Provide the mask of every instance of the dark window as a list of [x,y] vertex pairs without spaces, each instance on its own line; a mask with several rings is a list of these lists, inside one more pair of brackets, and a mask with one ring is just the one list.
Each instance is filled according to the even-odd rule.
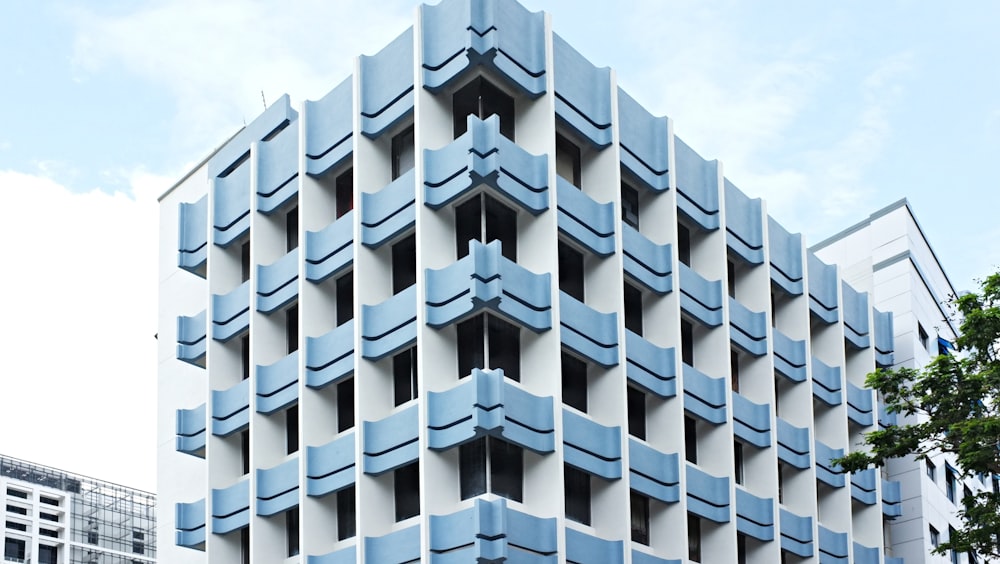
[[681,322],[681,338],[682,360],[683,363],[693,367],[694,365],[694,349],[693,326],[689,321],[682,319]]
[[298,506],[285,512],[286,537],[287,553],[287,557],[299,555],[300,550],[299,539],[299,521]]
[[335,182],[336,216],[338,219],[353,209],[353,167],[338,176]]
[[353,281],[353,273],[347,273],[336,280],[336,317],[338,326],[342,325],[353,319],[354,286]]
[[687,227],[679,223],[677,227],[678,231],[678,235],[677,248],[679,261],[683,264],[690,266],[691,260],[691,249],[690,232]]
[[97,545],[99,541],[99,533],[96,529],[96,524],[92,524],[93,529],[89,530],[87,533],[87,544]]
[[567,519],[586,525],[591,525],[591,488],[590,475],[570,466],[564,465],[564,476],[565,510]]
[[249,527],[245,527],[240,530],[241,564],[250,564],[250,542]]
[[740,392],[740,371],[739,354],[736,350],[731,350],[730,358],[731,370],[731,390],[735,392]]
[[133,541],[132,546],[132,552],[136,554],[145,554],[145,546],[143,542]]
[[517,215],[515,211],[489,195],[480,194],[455,207],[456,227],[456,253],[458,258],[462,258],[469,254],[469,241],[474,240],[487,243],[497,240],[501,242],[503,257],[516,262],[517,254]]
[[248,430],[243,430],[240,435],[241,446],[241,460],[242,466],[241,470],[243,475],[249,474],[250,470],[250,434]]
[[928,341],[929,337],[925,330],[919,322],[917,326],[918,334],[918,338],[920,343],[924,350],[926,350],[928,346]]
[[702,553],[701,546],[701,531],[700,520],[694,515],[688,514],[687,520],[688,542],[688,560],[695,562],[701,562]]
[[337,384],[336,392],[337,394],[337,402],[338,432],[343,432],[353,427],[355,415],[354,404],[354,382],[352,377],[346,380]]
[[728,294],[730,297],[735,298],[736,296],[736,290],[735,271],[736,265],[731,259],[727,263]]
[[933,525],[929,525],[929,532],[931,545],[935,548],[939,546],[940,542],[940,533]]
[[580,149],[573,143],[563,136],[557,133],[556,136],[556,171],[559,176],[570,182],[576,187],[581,187],[581,160]]
[[639,228],[639,194],[637,190],[631,186],[623,182],[621,185],[621,191],[622,207],[621,212],[623,221],[627,224],[638,230]]
[[734,480],[736,484],[744,484],[744,453],[743,444],[737,441],[734,441]]
[[420,514],[419,471],[419,464],[415,462],[395,470],[394,477],[395,520],[398,522]]
[[11,513],[23,515],[29,514],[27,508],[20,507],[8,504],[6,506],[6,511]]
[[286,310],[286,347],[289,354],[298,350],[298,305],[293,305]]
[[738,564],[747,564],[747,539],[745,535],[738,533],[737,536],[737,540]]
[[61,519],[58,515],[44,512],[40,512],[39,517],[44,520],[55,522],[57,522]]
[[392,179],[395,180],[415,167],[415,144],[414,129],[412,125],[404,131],[392,138],[391,145],[392,173]]
[[39,528],[39,534],[43,536],[54,538],[60,537],[58,531],[43,528]]
[[299,447],[299,436],[298,413],[298,405],[294,405],[285,411],[286,425],[286,453],[291,454],[298,451]]
[[963,485],[963,497],[962,502],[967,512],[971,508],[974,501],[972,492],[969,487]]
[[5,538],[5,546],[4,553],[5,559],[13,559],[16,561],[22,561],[25,559],[26,545],[26,541],[18,539]]
[[561,241],[558,244],[558,267],[559,289],[582,303],[584,300],[584,255],[565,243]]
[[649,531],[650,527],[650,520],[649,499],[645,496],[632,490],[630,493],[630,507],[631,537],[632,541],[648,546],[650,543]]
[[500,124],[500,131],[503,136],[513,141],[515,128],[514,122],[515,110],[514,99],[482,77],[478,77],[456,92],[453,97],[453,131],[455,139],[467,131],[467,115],[473,115],[483,120],[493,115],[499,116]]
[[415,238],[412,234],[392,246],[392,288],[393,294],[397,294],[415,284],[416,280],[416,261]]
[[286,215],[286,251],[292,251],[298,247],[298,227],[299,223],[298,208],[297,206],[288,211]]
[[20,531],[27,531],[27,524],[10,521],[6,521],[6,528],[8,529]]
[[457,324],[458,344],[458,365],[460,378],[470,374],[473,368],[503,369],[505,376],[515,381],[520,381],[520,345],[519,328],[496,317],[489,315],[480,315]]
[[784,477],[785,467],[783,463],[779,462],[777,469],[778,500],[779,503],[783,503],[784,483]]
[[587,413],[588,405],[588,397],[587,364],[564,351],[561,355],[562,397],[563,403]]
[[245,380],[250,377],[250,340],[249,335],[245,335],[240,338],[241,370],[242,379]]
[[417,398],[418,393],[417,384],[417,348],[414,346],[407,350],[393,356],[393,375],[394,397],[394,405],[398,406],[411,400]]
[[468,499],[488,492],[509,499],[519,502],[523,501],[523,448],[493,437],[482,437],[460,446],[459,455],[460,493],[461,499]]
[[930,459],[925,459],[926,467],[926,474],[928,478],[932,481],[936,482],[936,467]]
[[355,486],[353,486],[337,492],[337,522],[338,540],[342,540],[356,536],[356,493]]
[[40,501],[41,503],[57,507],[61,505],[61,499],[45,496],[40,496]]
[[684,423],[685,441],[685,452],[686,460],[697,465],[698,457],[698,440],[696,419],[685,415]]
[[6,492],[8,496],[24,499],[28,499],[28,493],[17,489],[7,488]]
[[57,564],[58,560],[58,546],[39,545],[38,550],[38,564]]
[[251,272],[251,260],[250,253],[251,247],[248,239],[241,244],[241,283],[249,280]]
[[956,503],[956,479],[954,470],[949,467],[946,467],[945,477],[946,483],[946,493],[947,497],[952,503]]
[[627,404],[628,430],[629,434],[645,441],[646,435],[646,417],[645,394],[636,388],[629,387],[627,390]]
[[626,283],[624,286],[624,308],[625,328],[639,335],[643,335],[643,316],[642,295],[641,291]]

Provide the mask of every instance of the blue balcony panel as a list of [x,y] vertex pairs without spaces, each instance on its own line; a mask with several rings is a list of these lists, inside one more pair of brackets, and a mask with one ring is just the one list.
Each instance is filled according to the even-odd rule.
[[566,541],[566,561],[580,564],[622,564],[624,560],[624,543],[620,540],[607,540],[566,527],[565,531]]
[[808,259],[810,311],[826,324],[835,323],[838,319],[837,270],[836,265],[829,265],[820,260],[812,251],[807,253]]
[[369,360],[376,361],[396,353],[416,343],[416,284],[377,305],[362,305],[361,311],[362,327],[361,335],[362,356]]
[[894,518],[902,515],[901,498],[901,485],[899,481],[882,480],[882,510],[885,517]]
[[354,256],[354,236],[353,232],[354,220],[354,211],[352,210],[319,231],[313,232],[309,231],[305,232],[305,250],[306,256],[305,275],[307,280],[317,284],[339,274],[349,268],[353,262]]
[[177,321],[177,359],[204,368],[207,345],[206,335],[207,331],[206,311],[204,310],[193,316],[178,316]]
[[599,203],[561,177],[557,177],[557,203],[558,216],[557,221],[559,230],[598,256],[609,256],[615,253],[615,241],[614,234],[616,219],[613,202]]
[[420,562],[421,557],[420,540],[421,535],[419,524],[405,529],[399,530],[380,537],[364,537],[365,561],[376,563],[403,563]]
[[741,487],[736,487],[735,492],[736,518],[737,531],[748,536],[764,542],[774,541],[775,536],[774,500],[770,498],[761,498],[749,493]]
[[813,393],[815,398],[831,406],[841,405],[842,401],[842,378],[840,366],[829,366],[813,356],[812,361]]
[[566,463],[590,474],[609,480],[622,478],[621,449],[621,426],[605,427],[586,417],[563,409],[563,425],[564,459]]
[[604,148],[612,143],[612,120],[610,67],[597,68],[558,35],[553,34],[553,62],[555,69],[554,80],[556,116],[591,143],[595,148]]
[[847,382],[847,414],[849,419],[862,426],[867,427],[875,424],[874,403],[874,390],[867,388],[861,388],[856,386],[850,382]]
[[695,271],[683,263],[679,263],[681,299],[681,309],[693,316],[707,326],[712,327],[720,326],[723,322],[722,299],[723,294],[721,281],[708,281]]
[[536,332],[551,329],[551,274],[534,274],[503,256],[501,242],[496,240],[485,245],[475,240],[469,240],[469,255],[440,270],[426,269],[426,312],[427,324],[436,328],[445,327],[473,313],[485,310],[494,311],[515,322]]
[[625,273],[631,278],[644,286],[658,295],[665,295],[672,291],[673,287],[671,244],[658,245],[654,243],[628,224],[622,222],[623,265]]
[[176,503],[175,510],[176,545],[191,548],[197,548],[202,547],[206,539],[206,509],[205,498],[191,503]]
[[178,209],[179,220],[178,239],[178,266],[181,268],[204,278],[207,259],[208,219],[208,195],[193,203],[180,203]]
[[906,564],[903,558],[899,557],[892,557],[886,556],[884,562],[884,564]]
[[828,563],[833,564],[847,564],[849,560],[848,537],[847,533],[834,532],[820,524],[818,527],[818,546],[820,554],[820,561],[824,564]]
[[728,180],[724,178],[725,207],[726,213],[727,246],[739,257],[748,263],[754,265],[762,264],[764,260],[763,239],[763,219],[762,202],[760,198],[751,199]]
[[680,470],[678,454],[674,453],[669,454],[661,452],[633,438],[629,438],[629,462],[630,484],[631,489],[664,503],[671,503],[678,502],[680,498],[679,474]]
[[707,161],[698,154],[679,138],[675,136],[674,141],[676,174],[678,195],[677,202],[678,209],[702,228],[709,231],[718,229],[720,225],[719,212],[719,166],[717,160]]
[[297,506],[299,502],[299,461],[297,456],[269,469],[256,469],[256,476],[257,497],[256,510],[258,516],[270,516],[282,513]]
[[844,318],[844,328],[845,338],[848,344],[857,349],[864,349],[870,347],[868,294],[864,292],[859,292],[844,282],[842,286]]
[[212,181],[214,186],[213,243],[225,249],[239,239],[249,231],[251,194],[250,179],[250,162],[245,161],[225,177],[216,178]]
[[270,365],[256,367],[256,409],[258,413],[271,414],[284,409],[297,402],[298,398],[298,377],[299,351],[294,351],[280,360]]
[[833,464],[832,459],[844,457],[844,450],[832,448],[817,440],[814,447],[816,455],[816,479],[834,488],[840,488],[846,486],[846,480],[845,475],[839,465]]
[[250,391],[249,386],[250,380],[246,379],[225,390],[211,390],[212,404],[212,431],[213,435],[224,437],[239,431],[246,430],[249,424],[250,412]]
[[250,494],[249,479],[244,478],[227,488],[217,489],[212,489],[212,533],[219,534],[225,534],[249,526],[250,510]]
[[642,552],[636,549],[632,549],[631,553],[632,559],[632,564],[682,564],[682,560],[678,559],[666,559],[651,555],[645,552]]
[[724,378],[712,378],[686,364],[682,364],[683,376],[684,408],[687,412],[715,425],[726,423],[726,386]]
[[688,463],[686,467],[687,506],[688,512],[717,523],[726,523],[730,521],[730,493],[729,478],[725,476],[721,477],[713,476]]
[[349,432],[321,446],[307,446],[306,451],[306,492],[308,496],[318,497],[346,489],[355,484],[356,454],[356,436],[355,432]]
[[299,249],[295,248],[270,265],[257,265],[257,296],[256,305],[257,311],[267,314],[277,311],[297,299],[298,295],[298,283]]
[[804,292],[802,253],[803,246],[801,233],[791,234],[768,215],[770,266],[771,280],[781,289],[791,295],[800,295]]
[[564,292],[560,291],[560,340],[565,347],[606,368],[616,366],[619,362],[618,330],[618,317],[616,312],[606,313],[599,312],[582,303]]
[[360,235],[362,244],[374,250],[415,226],[416,212],[415,169],[411,169],[380,190],[372,193],[361,192],[361,220]]
[[793,382],[799,383],[804,382],[807,376],[806,345],[805,340],[793,340],[782,333],[776,328],[772,328],[772,336],[774,355],[774,365],[775,371]]
[[[256,118],[237,133],[209,159],[207,166],[208,178],[214,178],[227,173],[233,169],[233,165],[239,163],[247,157],[252,143],[271,137],[297,119],[298,114],[291,106],[290,97],[285,93]],[[245,193],[248,205],[250,193],[248,183]],[[218,209],[218,201],[215,208]]]
[[472,507],[447,515],[430,515],[430,542],[431,562],[439,564],[447,564],[463,562],[513,562],[558,563],[558,546],[556,518],[541,518],[507,508],[507,499],[502,498],[491,500],[476,498]]
[[[880,552],[878,547],[868,547],[854,541],[853,548],[854,564],[879,564],[880,560]],[[891,561],[895,559],[886,557],[885,564],[893,564]]]
[[874,505],[878,501],[878,497],[876,489],[876,471],[873,467],[859,472],[855,472],[851,474],[851,493],[853,498],[857,501],[866,505]]
[[379,475],[394,470],[417,460],[420,448],[419,443],[418,406],[416,404],[378,421],[363,421],[363,470],[366,474]]
[[470,114],[467,118],[467,131],[445,147],[435,150],[424,150],[424,190],[425,204],[432,209],[438,210],[480,186],[484,185],[502,194],[531,214],[536,216],[549,208],[548,161],[546,155],[532,155],[507,138],[501,135],[499,117],[494,114],[484,121]]
[[357,560],[357,545],[353,545],[322,555],[310,555],[306,556],[306,564],[356,564]]
[[354,349],[354,333],[355,323],[353,319],[320,336],[306,338],[306,386],[315,389],[322,389],[329,385],[339,383],[353,374],[355,358]]
[[421,5],[421,22],[423,26],[421,62],[424,88],[436,93],[457,78],[465,75],[466,71],[481,66],[494,70],[510,84],[531,98],[539,97],[546,89],[546,58],[544,13],[530,12],[517,2],[474,2],[470,0],[447,0],[434,5]]
[[778,417],[776,421],[778,452],[778,459],[800,470],[808,469],[811,465],[809,428],[800,428],[792,425],[782,418]]
[[666,117],[656,117],[651,114],[623,90],[618,88],[618,111],[620,143],[621,149],[620,157],[622,165],[649,189],[657,193],[669,190],[669,142],[668,121]]
[[434,450],[445,450],[482,436],[492,435],[537,453],[547,453],[555,451],[553,398],[534,396],[504,378],[502,369],[487,371],[474,368],[471,377],[462,379],[458,385],[444,392],[428,392],[428,447]]
[[873,311],[874,325],[874,334],[875,360],[878,367],[885,368],[891,367],[894,363],[893,355],[894,351],[894,335],[893,316],[892,312],[884,312],[874,309]]
[[191,409],[177,409],[176,414],[176,451],[203,458],[206,444],[206,403]]
[[729,297],[731,331],[730,336],[732,343],[753,356],[760,357],[767,354],[767,320],[765,312],[753,312],[737,300]]
[[781,548],[803,558],[809,558],[813,556],[813,531],[812,518],[808,516],[800,516],[784,509],[779,509],[779,516],[781,541]]
[[258,162],[256,202],[258,211],[266,215],[274,213],[298,194],[299,145],[298,140],[299,135],[298,121],[283,129],[273,138],[261,142],[258,146]]
[[758,404],[753,402],[736,392],[732,392],[734,427],[734,434],[746,442],[760,448],[768,448],[771,443],[771,409],[769,404]]
[[250,281],[248,280],[227,294],[221,295],[212,294],[212,339],[222,342],[227,342],[231,339],[241,334],[249,328],[250,310]]
[[352,117],[353,87],[353,79],[349,77],[334,88],[321,99],[316,101],[306,100],[304,112],[306,172],[313,176],[319,176],[346,161],[353,154],[353,121]]
[[360,56],[359,74],[360,94],[361,133],[370,138],[376,138],[383,132],[397,124],[412,113],[414,105],[414,90],[412,66],[413,62],[413,28],[410,27],[374,56]]
[[878,410],[878,424],[883,429],[897,424],[897,414],[889,412],[884,404],[877,402]]
[[635,333],[626,329],[625,333],[626,351],[626,374],[630,382],[642,389],[659,397],[665,399],[676,396],[677,391],[676,374],[676,353],[674,348],[665,348],[657,346]]

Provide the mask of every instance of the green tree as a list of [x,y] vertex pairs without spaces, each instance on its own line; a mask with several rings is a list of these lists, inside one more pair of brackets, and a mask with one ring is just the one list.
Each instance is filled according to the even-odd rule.
[[[888,412],[908,416],[907,423],[868,433],[864,438],[868,450],[853,452],[838,461],[846,472],[884,465],[887,459],[912,455],[921,460],[936,452],[952,453],[963,476],[983,474],[989,477],[1000,473],[1000,271],[980,283],[980,292],[967,294],[953,300],[962,321],[956,343],[959,353],[955,355],[940,355],[922,369],[880,370],[868,376],[868,385],[881,393]],[[984,556],[1000,558],[1000,495],[989,488],[983,492],[964,498],[960,514],[964,527],[936,549],[936,553],[974,551]]]

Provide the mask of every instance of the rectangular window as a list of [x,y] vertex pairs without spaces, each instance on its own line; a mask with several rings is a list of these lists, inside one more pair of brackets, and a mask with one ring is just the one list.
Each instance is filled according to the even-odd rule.
[[515,128],[514,118],[515,114],[515,104],[514,99],[482,77],[478,77],[454,93],[453,100],[453,134],[456,139],[467,131],[467,116],[473,115],[480,119],[484,120],[493,115],[498,115],[500,123],[500,133],[505,137],[513,141]]
[[591,525],[591,483],[589,474],[570,466],[564,464],[564,493],[566,518],[585,525]]
[[565,137],[557,133],[556,136],[556,173],[579,189],[582,185],[581,180],[581,156],[579,148]]
[[738,533],[737,536],[737,542],[738,564],[747,564],[747,539],[745,535]]
[[337,177],[335,184],[336,216],[338,219],[353,209],[353,194],[354,190],[353,181],[353,168],[346,171]]
[[571,406],[583,412],[587,412],[588,406],[588,395],[587,364],[563,350],[561,357],[562,399],[564,404]]
[[415,167],[415,139],[413,126],[411,126],[392,138],[391,144],[392,176],[393,181]]
[[343,432],[354,427],[355,412],[354,407],[354,382],[352,377],[346,380],[337,384],[337,402],[338,432]]
[[730,354],[731,374],[731,387],[732,391],[739,393],[740,389],[740,372],[739,353],[732,349]]
[[286,454],[291,454],[299,451],[299,434],[298,411],[297,405],[294,405],[285,411],[286,425]]
[[417,366],[417,347],[415,346],[407,350],[393,356],[393,375],[394,405],[398,406],[411,400],[417,398],[418,391],[417,384],[418,371]]
[[249,527],[245,527],[240,530],[241,564],[250,564],[250,542]]
[[932,546],[936,548],[940,545],[940,533],[933,525],[929,525],[929,530],[930,542]]
[[17,506],[8,504],[7,503],[6,508],[6,512],[22,515],[27,515],[28,513],[27,508]]
[[637,438],[644,440],[646,439],[646,415],[645,394],[641,391],[632,387],[627,387],[627,404],[628,430],[629,434]]
[[460,495],[462,499],[468,499],[488,492],[509,499],[519,502],[523,501],[523,448],[493,437],[482,437],[460,446],[459,455]]
[[936,482],[936,467],[932,461],[929,458],[925,460],[926,468],[926,475],[932,482]]
[[783,463],[779,462],[777,468],[778,502],[783,504],[784,481],[784,477],[785,467]]
[[343,540],[356,536],[356,493],[355,486],[353,486],[337,492],[337,522],[338,540]]
[[490,315],[479,315],[457,324],[458,348],[458,365],[460,378],[469,375],[474,368],[485,369],[503,369],[505,376],[515,381],[520,381],[520,331],[518,327]]
[[249,280],[251,272],[251,255],[250,257],[251,246],[248,239],[241,244],[241,283]]
[[299,555],[300,550],[299,535],[299,521],[298,506],[285,512],[286,537],[287,555],[288,557]]
[[560,290],[581,302],[584,302],[584,255],[561,240],[558,244],[558,274]]
[[621,184],[621,193],[622,207],[621,212],[623,221],[637,230],[639,229],[639,195],[638,190],[623,182]]
[[955,471],[949,467],[946,467],[945,477],[946,483],[946,496],[952,503],[956,503],[956,482]]
[[242,475],[247,475],[250,471],[250,434],[248,430],[245,430],[240,433],[241,449],[241,453]]
[[416,280],[416,261],[415,236],[412,234],[392,246],[392,291],[394,295],[397,294],[415,284]]
[[624,287],[624,310],[625,328],[641,336],[643,335],[643,315],[642,292],[629,284],[625,282]]
[[971,507],[974,500],[972,498],[973,494],[969,487],[963,485],[963,495],[962,502],[966,510],[967,510]]
[[299,333],[298,326],[298,307],[297,304],[286,309],[286,349],[289,354],[298,350]]
[[11,488],[7,488],[6,491],[8,496],[14,497],[22,499],[28,499],[28,492],[23,491]]
[[741,485],[744,483],[744,451],[742,443],[734,440],[734,482]]
[[690,267],[691,263],[691,250],[690,231],[685,225],[678,223],[678,241],[677,245],[679,262]]
[[336,280],[336,316],[337,326],[340,326],[353,319],[354,292],[353,273],[347,273]]
[[132,552],[135,554],[144,554],[145,550],[145,546],[143,542],[133,541],[132,546]]
[[38,550],[38,564],[58,564],[58,546],[39,545]]
[[394,470],[394,487],[395,519],[398,522],[420,514],[419,465],[418,461]]
[[917,325],[918,335],[918,339],[923,349],[926,351],[928,346],[928,341],[929,337],[925,330],[919,322]]
[[681,339],[682,361],[683,363],[693,367],[694,365],[694,348],[693,325],[689,321],[682,319],[681,322]]
[[250,339],[249,335],[245,335],[240,338],[241,368],[242,379],[245,380],[250,377]]
[[49,521],[54,522],[59,522],[60,518],[58,515],[44,512],[40,512],[40,519]]
[[631,541],[648,546],[650,543],[650,519],[649,498],[632,490],[630,493],[630,510],[631,532]]
[[698,440],[696,419],[685,415],[684,423],[685,441],[685,452],[686,460],[694,464],[698,463]]
[[12,560],[16,562],[24,562],[26,551],[26,541],[19,539],[5,538],[5,543],[4,556],[6,560]]
[[728,296],[732,298],[736,299],[736,290],[735,269],[736,265],[732,260],[728,260],[727,263]]
[[291,209],[285,216],[286,238],[286,252],[290,252],[298,247],[298,230],[299,222],[298,207],[296,206]]
[[10,521],[6,521],[5,527],[8,529],[20,531],[27,531],[27,524]]
[[701,530],[700,522],[699,518],[689,513],[687,519],[688,545],[688,560],[695,562],[701,562],[702,555]]
[[476,240],[487,244],[493,241],[500,241],[502,256],[514,262],[517,258],[517,215],[515,211],[490,195],[480,194],[455,207],[456,229],[456,256],[461,259],[469,254],[469,241]]

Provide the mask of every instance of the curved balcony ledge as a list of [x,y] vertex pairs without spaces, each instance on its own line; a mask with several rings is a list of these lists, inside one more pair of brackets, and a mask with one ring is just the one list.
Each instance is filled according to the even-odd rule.
[[354,333],[355,323],[353,319],[319,337],[306,337],[306,386],[315,389],[321,389],[329,385],[339,383],[354,373]]
[[772,332],[772,337],[774,353],[774,367],[776,372],[796,383],[804,382],[807,376],[806,349],[806,344],[804,340],[793,340],[774,328]]
[[628,380],[650,393],[664,399],[676,396],[677,391],[676,374],[676,353],[674,348],[663,348],[657,346],[635,333],[626,329],[625,333],[626,353],[626,373]]
[[664,559],[633,548],[631,552],[632,564],[682,564],[682,560],[678,559]]
[[213,435],[224,437],[247,428],[249,424],[250,408],[250,398],[249,379],[240,382],[226,390],[211,390],[212,404],[212,431]]
[[848,536],[846,532],[841,533],[832,531],[821,524],[818,527],[818,546],[820,554],[820,560],[825,563],[829,562],[832,564],[847,564],[849,559]]
[[618,329],[618,317],[616,312],[606,313],[599,312],[582,303],[564,292],[560,291],[560,340],[565,347],[606,368],[616,366],[619,362]]
[[778,416],[776,423],[778,454],[778,459],[802,471],[811,467],[809,429],[796,427]]
[[269,366],[256,366],[256,409],[258,413],[271,414],[284,409],[298,401],[298,374],[299,352],[295,351]]
[[535,332],[541,332],[551,328],[551,274],[534,274],[504,257],[500,240],[485,245],[475,240],[469,240],[469,255],[440,270],[426,269],[426,312],[427,324],[435,328],[445,327],[475,312],[486,309],[495,311]]
[[208,195],[193,203],[180,203],[178,207],[179,224],[178,235],[178,267],[204,278],[207,260],[208,238]]
[[851,474],[851,494],[853,499],[866,505],[875,505],[878,500],[878,495],[876,489],[876,472],[874,468],[870,468],[859,472],[855,472]]
[[353,80],[349,77],[318,101],[306,100],[304,106],[306,173],[313,176],[320,176],[350,158],[353,152],[353,125],[352,120]]
[[362,356],[368,360],[377,361],[400,351],[416,342],[416,284],[377,305],[362,305],[361,311],[362,325]]
[[212,532],[216,534],[225,534],[249,526],[250,510],[250,487],[248,479],[242,479],[228,488],[218,489],[212,489]]
[[678,137],[674,136],[675,161],[678,196],[676,205],[680,211],[704,229],[710,231],[718,229],[720,225],[719,202],[719,166],[717,160],[706,161]]
[[840,367],[831,367],[814,357],[812,361],[813,394],[816,398],[830,406],[840,405],[842,402],[842,379]]
[[204,459],[206,442],[206,407],[204,403],[192,409],[177,409],[176,414],[176,451],[192,455]]
[[472,507],[447,515],[430,515],[430,549],[433,562],[480,562],[517,561],[516,555],[518,550],[527,551],[533,555],[532,562],[547,562],[556,560],[558,546],[556,518],[542,518],[507,508],[507,499],[502,498],[491,500],[476,498]]
[[[272,136],[298,118],[298,114],[291,106],[291,101],[288,94],[284,94],[249,124],[239,131],[210,158],[206,166],[209,178],[214,178],[233,170],[235,166],[245,166],[244,158],[249,154],[251,144],[256,141],[261,141]],[[249,204],[249,184],[246,193],[248,206]]]
[[177,359],[202,368],[205,368],[205,358],[207,347],[207,312],[203,310],[194,316],[178,316],[177,321]]
[[842,286],[844,318],[844,335],[847,343],[856,349],[865,349],[870,347],[868,294],[864,292],[859,292],[844,282]]
[[812,518],[808,516],[799,516],[785,509],[779,509],[780,523],[781,548],[803,558],[811,558],[813,554],[813,529]]
[[612,117],[610,68],[594,66],[568,43],[557,35],[553,33],[553,64],[555,69],[554,80],[556,116],[591,143],[595,148],[604,148],[612,143]]
[[366,474],[379,475],[418,460],[420,447],[419,442],[418,407],[416,404],[384,419],[377,421],[363,421],[363,470]]
[[[879,564],[880,560],[880,552],[878,547],[867,547],[857,542],[853,542],[853,555],[855,564]],[[886,557],[885,564],[893,564],[895,559]]]
[[249,326],[250,310],[250,281],[248,280],[227,294],[221,295],[212,294],[212,338],[218,341],[226,342],[247,330]]
[[791,295],[801,295],[804,289],[802,255],[802,234],[791,234],[769,216],[768,220],[770,265],[771,280],[782,290]]
[[724,378],[712,378],[686,364],[682,364],[684,403],[684,409],[690,413],[708,422],[716,425],[726,423],[726,387]]
[[357,545],[351,545],[327,554],[317,556],[311,555],[306,557],[306,564],[356,564],[357,560]]
[[763,542],[773,541],[775,537],[775,529],[774,500],[770,498],[761,498],[749,493],[741,487],[736,487],[735,492],[736,518],[737,531]]
[[754,356],[759,357],[767,354],[767,320],[765,312],[754,312],[750,310],[736,299],[729,298],[730,324],[731,328],[730,337],[732,342],[741,349]]
[[687,503],[689,512],[717,523],[728,523],[730,519],[730,507],[729,478],[713,476],[690,464],[686,464]]
[[623,548],[625,544],[620,540],[607,540],[570,528],[565,528],[566,544],[566,561],[581,564],[623,564],[624,560]]
[[724,178],[725,207],[726,213],[727,246],[731,249],[741,258],[749,264],[758,265],[764,263],[763,234],[763,215],[762,202],[760,198],[751,199],[728,180]]
[[269,469],[256,469],[257,498],[256,509],[257,515],[264,516],[271,516],[288,510],[298,505],[299,483],[299,461],[297,456],[279,465]]
[[709,327],[716,327],[722,325],[723,320],[722,301],[722,288],[721,281],[708,281],[694,270],[682,263],[678,263],[681,295],[681,308],[687,313],[693,316]]
[[732,392],[734,427],[734,435],[759,448],[768,448],[771,443],[771,409],[769,404],[755,404],[737,392]]
[[622,165],[649,189],[657,193],[669,190],[669,132],[667,117],[655,117],[651,114],[623,90],[619,88],[617,92],[618,98],[618,111],[620,143],[621,148],[620,157]]
[[298,283],[299,249],[297,248],[286,254],[271,265],[257,265],[257,299],[256,307],[257,311],[267,314],[273,313],[298,298]]
[[243,163],[225,177],[218,177],[213,180],[214,192],[213,240],[216,245],[226,248],[249,231],[250,219],[250,165],[248,161]]
[[563,409],[563,427],[564,457],[565,463],[591,474],[609,480],[622,478],[621,449],[621,427],[608,427],[601,425],[586,417]]
[[874,424],[874,391],[871,389],[858,387],[848,381],[846,390],[847,392],[847,415],[850,420],[862,426],[867,427]]
[[425,205],[437,211],[478,186],[485,185],[502,194],[533,215],[538,215],[549,208],[548,159],[546,155],[532,155],[499,133],[499,117],[495,115],[483,121],[470,114],[467,118],[467,131],[448,145],[440,149],[424,151],[424,191]]
[[672,253],[670,244],[659,245],[654,243],[628,224],[622,223],[623,264],[625,272],[630,277],[658,295],[666,295],[673,290]]
[[839,318],[838,310],[837,279],[837,269],[835,265],[829,265],[820,260],[814,253],[808,252],[808,260],[810,311],[826,324],[836,323]]
[[897,420],[898,418],[896,413],[890,413],[887,409],[885,405],[880,402],[877,403],[878,413],[878,423],[881,428],[888,428],[886,427],[897,425],[898,421]]
[[544,13],[531,12],[516,2],[500,2],[480,3],[467,0],[448,0],[435,5],[422,5],[420,9],[423,28],[421,60],[424,88],[432,92],[437,92],[478,65],[494,69],[511,84],[530,97],[535,99],[546,91],[546,58]]
[[615,250],[614,228],[616,221],[613,202],[599,203],[561,177],[557,177],[557,221],[559,230],[595,254],[604,257],[614,254]]
[[875,360],[878,367],[887,368],[891,367],[894,362],[894,329],[893,316],[892,312],[882,312],[877,309],[873,310],[874,326],[874,334]]
[[405,563],[420,562],[421,556],[421,533],[419,524],[405,529],[398,530],[380,537],[364,537],[365,562],[377,563]]
[[414,90],[412,66],[413,62],[413,28],[410,27],[374,56],[359,56],[359,69],[361,133],[370,138],[375,138],[388,129],[400,122],[412,112],[414,107]]
[[901,485],[899,481],[882,480],[882,509],[884,516],[891,518],[902,516],[901,497]]
[[175,504],[176,545],[191,548],[200,548],[206,541],[206,509],[205,498],[191,503],[179,503]]
[[323,445],[306,447],[306,492],[308,496],[319,497],[345,489],[355,484],[356,455],[356,435],[353,431]]
[[299,135],[298,120],[283,129],[273,138],[261,142],[258,146],[257,196],[256,201],[258,211],[266,215],[272,214],[298,194],[298,162],[299,150],[298,139]]
[[305,252],[306,256],[305,275],[308,281],[318,284],[344,271],[353,263],[354,255],[354,235],[353,231],[354,221],[354,210],[333,221],[320,231],[312,232],[308,230],[305,234]]
[[680,477],[679,456],[675,453],[669,454],[661,452],[630,437],[628,446],[629,454],[630,488],[642,494],[665,503],[671,503],[678,502],[680,498]]
[[831,461],[844,456],[844,450],[832,448],[828,446],[820,441],[815,441],[814,449],[816,453],[816,479],[835,488],[843,488],[846,484],[845,475],[838,465],[833,464]]
[[446,450],[482,436],[492,435],[540,454],[549,453],[555,450],[553,398],[534,396],[505,379],[501,369],[490,371],[473,369],[472,376],[446,392],[428,392],[428,447],[433,450]]
[[414,226],[416,214],[415,170],[411,169],[377,192],[371,193],[361,192],[361,243],[368,247],[376,249]]

